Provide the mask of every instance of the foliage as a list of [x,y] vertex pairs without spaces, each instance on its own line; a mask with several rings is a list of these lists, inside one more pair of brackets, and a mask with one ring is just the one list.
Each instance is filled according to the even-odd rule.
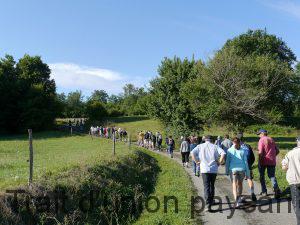
[[56,96],[56,88],[54,80],[50,78],[50,70],[47,64],[44,63],[39,56],[33,56],[25,55],[16,63],[12,56],[7,55],[0,60],[0,106],[1,110],[0,115],[0,129],[5,132],[11,132],[24,131],[29,128],[37,130],[46,129],[52,126],[55,118],[58,114],[58,104]]
[[245,132],[252,134],[256,134],[257,131],[262,128],[267,130],[271,135],[278,134],[284,135],[282,134],[288,135],[292,133],[295,133],[295,128],[288,126],[283,126],[275,124],[254,124],[256,125],[251,125],[246,127],[245,130]]
[[159,76],[153,80],[151,82],[149,101],[149,114],[154,117],[161,120],[165,125],[170,127],[180,133],[187,133],[192,130],[196,130],[200,128],[201,122],[196,118],[194,116],[190,109],[189,101],[182,95],[184,94],[183,89],[184,85],[190,80],[196,78],[197,72],[204,64],[200,61],[190,60],[186,59],[182,60],[175,56],[174,59],[165,58],[162,62],[158,69]]
[[151,82],[149,111],[151,115],[163,121],[167,126],[176,127],[180,134],[186,134],[200,129],[202,125],[208,126],[216,122],[221,122],[236,130],[242,130],[248,125],[255,123],[269,122],[274,124],[285,121],[295,113],[300,100],[300,76],[293,70],[292,65],[296,59],[294,54],[281,39],[264,31],[258,30],[247,32],[227,41],[223,47],[205,64],[193,61],[190,62],[186,59],[182,61],[175,56],[174,60],[165,59],[159,67],[159,77]]
[[88,100],[92,101],[96,101],[104,103],[107,103],[108,99],[109,96],[105,90],[94,90],[94,91],[90,97],[90,99]]
[[88,101],[86,105],[86,116],[92,121],[96,121],[101,119],[102,118],[106,117],[108,114],[105,108],[104,104],[98,101]]
[[232,39],[227,41],[222,49],[226,49],[228,48],[233,49],[236,54],[243,57],[246,56],[257,56],[266,55],[276,60],[286,63],[290,66],[296,61],[296,57],[292,50],[290,49],[282,39],[274,35],[268,34],[266,30],[249,30],[249,31],[236,37]]

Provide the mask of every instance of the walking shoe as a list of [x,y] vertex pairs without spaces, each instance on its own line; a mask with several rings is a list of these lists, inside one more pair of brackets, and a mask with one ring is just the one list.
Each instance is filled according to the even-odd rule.
[[255,202],[257,201],[256,195],[253,193],[252,192],[251,197],[252,201]]
[[211,205],[209,204],[208,203],[205,207],[205,212],[211,212],[212,210],[211,209]]
[[242,198],[240,197],[239,196],[236,202],[234,207],[237,209],[241,207],[242,203],[241,205],[242,201]]
[[267,192],[261,192],[260,195],[265,197],[268,196]]
[[200,176],[200,172],[198,170],[195,175],[199,177]]

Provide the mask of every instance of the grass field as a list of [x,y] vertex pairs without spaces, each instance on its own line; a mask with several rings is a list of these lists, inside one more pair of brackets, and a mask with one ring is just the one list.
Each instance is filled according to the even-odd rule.
[[[110,140],[95,138],[92,140],[90,136],[86,135],[75,135],[71,136],[67,133],[55,131],[49,132],[33,133],[34,163],[34,180],[39,180],[44,174],[57,174],[63,171],[65,171],[75,166],[87,165],[91,165],[103,160],[106,160],[112,157],[112,144]],[[1,179],[0,186],[0,190],[11,187],[27,183],[28,177],[29,166],[27,161],[29,157],[29,155],[27,135],[17,135],[19,136],[0,137],[0,175]],[[124,143],[117,143],[116,148],[117,156],[122,156],[129,153],[128,147],[125,146]]]
[[156,132],[158,131],[165,135],[165,130],[163,125],[159,121],[152,119],[147,118],[149,117],[139,116],[135,116],[133,117],[119,117],[108,119],[106,123],[107,123],[113,126],[120,127],[127,130],[130,135],[131,135],[131,139],[132,141],[136,141],[138,132],[143,131],[148,131]]
[[[33,133],[34,163],[34,183],[51,189],[58,185],[62,185],[79,191],[87,185],[90,186],[96,185],[93,183],[99,179],[89,171],[97,171],[98,176],[106,179],[109,185],[107,187],[109,194],[116,188],[116,192],[120,194],[121,192],[131,193],[135,185],[141,185],[142,188],[148,188],[144,194],[154,196],[158,198],[160,202],[160,208],[156,213],[152,213],[144,209],[138,217],[123,217],[131,223],[140,224],[194,224],[194,221],[190,219],[190,199],[193,192],[192,184],[182,167],[172,160],[156,153],[133,146],[129,150],[128,145],[117,141],[116,157],[112,157],[112,141],[107,139],[93,138],[87,135],[74,135],[72,136],[68,133],[54,131],[50,132]],[[14,136],[0,136],[0,175],[1,179],[0,190],[3,191],[8,188],[14,188],[27,183],[28,175],[28,164],[27,160],[29,156],[28,143],[27,135],[18,135]],[[130,132],[134,133],[143,130],[158,130],[162,131],[162,127],[157,121],[146,119],[141,120],[123,119],[119,118],[113,122],[119,126],[126,128]],[[164,213],[164,196],[175,196],[178,200],[179,208],[177,213],[174,212],[174,205],[172,200],[168,204],[168,213]],[[141,162],[145,160],[151,162],[152,166],[157,167],[159,172],[156,175],[153,169],[147,169],[149,163]],[[148,156],[139,159],[134,156],[134,152],[141,152]],[[155,208],[154,202],[150,201],[149,208]],[[94,224],[92,218],[87,218],[90,224]],[[150,184],[148,179],[152,176],[154,180]],[[133,157],[133,161],[129,159]],[[125,172],[128,170],[132,172]]]

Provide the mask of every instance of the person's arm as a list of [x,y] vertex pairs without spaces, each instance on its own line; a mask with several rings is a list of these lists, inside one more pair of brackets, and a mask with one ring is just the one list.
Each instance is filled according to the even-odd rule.
[[[181,153],[184,147],[184,142],[182,142],[180,146],[180,151]],[[174,148],[175,148],[175,147],[174,146]]]
[[219,164],[224,164],[225,159],[226,155],[225,151],[221,148],[219,147],[217,147],[218,156],[220,156],[220,157],[218,161]]
[[243,159],[245,164],[246,169],[245,173],[246,171],[246,177],[249,178],[250,178],[250,171],[248,163],[247,155],[246,155],[244,151]]
[[288,169],[288,167],[289,159],[287,154],[284,159],[283,158],[281,165],[282,163],[282,169],[285,171],[289,170]]
[[258,143],[258,160],[259,164],[261,164],[263,155],[263,143],[261,139],[260,139]]

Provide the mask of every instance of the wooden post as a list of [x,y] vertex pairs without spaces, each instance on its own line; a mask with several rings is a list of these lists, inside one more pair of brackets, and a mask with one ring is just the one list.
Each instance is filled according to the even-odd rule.
[[29,165],[30,163],[29,168],[29,177],[28,184],[30,185],[32,184],[33,176],[33,152],[32,137],[32,129],[28,129],[29,139]]
[[115,155],[115,146],[116,142],[115,137],[115,132],[113,132],[113,155]]

